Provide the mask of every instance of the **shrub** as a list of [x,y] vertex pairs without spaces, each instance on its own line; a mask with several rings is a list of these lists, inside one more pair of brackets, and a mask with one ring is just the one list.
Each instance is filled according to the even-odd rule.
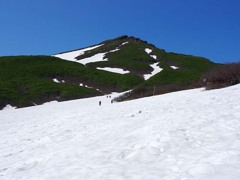
[[183,84],[177,83],[175,84],[161,85],[145,86],[141,85],[131,91],[124,94],[114,99],[114,101],[123,101],[135,99],[139,98],[146,97],[163,94],[173,92],[182,90],[186,89],[190,88],[189,87]]
[[229,86],[234,85],[240,83],[240,63],[230,63],[228,64],[220,65],[216,67],[211,71],[207,73],[203,76],[203,80],[207,89],[215,89]]

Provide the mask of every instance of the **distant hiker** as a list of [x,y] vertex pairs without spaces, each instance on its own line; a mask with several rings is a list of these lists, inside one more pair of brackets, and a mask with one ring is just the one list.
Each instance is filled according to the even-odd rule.
[[99,101],[99,106],[101,106],[101,101]]
[[113,100],[111,100],[111,103],[113,103]]

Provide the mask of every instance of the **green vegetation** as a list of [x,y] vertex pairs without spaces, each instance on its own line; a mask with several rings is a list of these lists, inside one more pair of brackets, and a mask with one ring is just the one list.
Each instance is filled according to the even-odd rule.
[[[99,53],[106,53],[105,57],[109,61],[104,61],[89,63],[85,66],[79,63],[59,59],[59,58],[47,56],[27,56],[5,57],[0,57],[0,109],[9,104],[19,107],[29,106],[35,104],[39,104],[53,100],[60,101],[95,96],[115,91],[122,92],[127,90],[134,89],[131,92],[118,99],[121,100],[131,99],[159,94],[196,87],[199,87],[199,81],[203,74],[217,65],[205,58],[187,55],[173,53],[169,53],[137,38],[126,36],[122,36],[118,38],[102,42],[103,45],[88,51],[76,58],[80,61],[85,58],[90,57]],[[157,62],[163,70],[159,73],[144,82],[143,75],[151,73],[153,69],[150,65]],[[95,69],[98,67],[105,67],[120,68],[131,71],[127,74],[121,74]],[[145,52],[146,47],[153,51],[149,54]],[[79,86],[80,83],[92,88]],[[52,81],[55,77],[60,83]],[[171,66],[175,66],[179,69],[172,69]],[[155,55],[156,60],[149,55]]]
[[[162,59],[159,64],[163,68],[162,72],[149,79],[150,80],[146,82],[147,84],[164,85],[175,83],[186,83],[188,84],[200,78],[202,74],[215,66],[215,64],[207,59],[199,57],[192,56],[173,53],[164,53],[166,54],[162,54]],[[170,66],[176,66],[179,68],[177,69],[173,70]]]
[[[158,51],[158,53],[163,53],[163,51],[159,49],[158,49],[152,45],[146,43],[146,42],[136,38],[132,37],[128,37],[122,38],[121,37],[110,41],[103,42],[104,45],[100,47],[86,52],[82,55],[77,58],[80,60],[84,58],[92,56],[95,54],[100,53],[104,53],[108,52],[105,57],[109,60],[108,61],[96,62],[87,64],[87,66],[96,68],[97,67],[112,67],[112,68],[116,67],[131,71],[132,74],[138,75],[142,77],[144,73],[145,74],[149,73],[153,70],[152,69],[149,65],[157,61],[148,55],[145,51],[146,48],[150,48],[153,49],[153,55],[155,51]],[[110,51],[113,50],[117,50],[115,49],[120,49],[120,50],[112,52]],[[128,42],[127,44],[123,45],[121,44]]]
[[[144,81],[141,78],[130,74],[122,75],[114,73],[88,68],[78,63],[66,61],[54,57],[44,56],[18,56],[16,57],[0,57],[0,108],[4,107],[7,104],[15,105],[19,107],[28,106],[34,104],[40,104],[47,101],[54,100],[60,100],[58,101],[94,96],[99,95],[105,92],[114,91],[125,91]],[[57,83],[53,82],[52,78],[56,78],[59,80],[64,80],[66,83]],[[79,83],[87,84],[87,85],[95,88],[80,87]],[[102,93],[101,93],[95,89],[101,89]]]
[[240,62],[236,62],[238,63],[234,63],[222,64],[217,66],[210,71],[203,75],[204,82],[203,80],[203,82],[207,90],[208,89],[214,89],[226,87],[238,84],[240,83]]
[[[172,53],[162,53],[157,55],[162,57],[158,65],[164,69],[161,72],[152,77],[148,80],[137,86],[134,90],[127,94],[117,99],[120,101],[137,98],[160,94],[181,90],[186,89],[197,87],[201,84],[203,84],[199,82],[202,75],[217,65],[207,59],[199,57]],[[179,69],[173,69],[169,66],[177,66]]]

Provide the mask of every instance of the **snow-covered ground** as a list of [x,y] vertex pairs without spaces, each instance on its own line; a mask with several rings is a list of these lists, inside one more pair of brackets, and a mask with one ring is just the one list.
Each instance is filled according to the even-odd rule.
[[107,61],[108,60],[104,58],[104,57],[106,53],[99,53],[97,54],[96,54],[90,57],[79,60],[77,62],[82,64],[85,65],[88,63],[91,63],[103,61]]
[[153,50],[149,48],[145,48],[145,52],[148,54],[150,54],[152,51]]
[[157,56],[155,55],[150,55],[152,58],[156,60],[157,58]]
[[170,66],[171,68],[175,70],[179,68],[175,66]]
[[116,73],[121,74],[126,74],[130,72],[131,71],[120,69],[122,68],[117,68],[105,67],[103,68],[99,67],[96,69],[103,70]]
[[151,74],[146,74],[144,75],[144,79],[147,80],[158,73],[162,71],[163,69],[158,66],[158,62],[156,63],[151,64],[153,65],[149,65],[153,68],[153,72],[152,70]]
[[57,83],[61,83],[60,82],[58,79],[54,78],[53,81]]
[[155,55],[150,55],[151,52],[152,54],[152,49],[146,48],[145,47],[145,52],[151,56],[149,57],[151,57],[156,60],[157,58],[157,56]]
[[87,51],[95,49],[103,45],[104,44],[99,44],[101,45],[98,45],[82,49],[74,51],[64,53],[53,55],[56,57],[66,60],[72,61],[76,61],[75,57],[76,59],[76,57],[81,55],[85,53]]
[[[126,102],[110,104],[111,99],[105,96],[59,103],[53,102],[39,106],[20,109],[7,109],[0,112],[0,180],[77,180],[81,179],[88,180],[106,179],[111,180],[156,180],[240,180],[240,84],[228,88],[209,91],[198,89],[178,92]],[[102,106],[97,105],[101,99]]]

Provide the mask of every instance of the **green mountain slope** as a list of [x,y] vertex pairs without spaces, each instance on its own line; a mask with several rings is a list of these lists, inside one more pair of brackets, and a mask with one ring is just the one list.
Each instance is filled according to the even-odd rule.
[[[207,59],[199,57],[166,52],[143,40],[130,36],[122,36],[117,38],[105,41],[95,46],[88,48],[60,53],[53,56],[26,56],[0,57],[0,110],[8,104],[19,107],[24,107],[42,103],[54,100],[61,101],[95,96],[113,92],[122,92],[130,89],[133,91],[118,99],[123,100],[131,99],[164,93],[194,87],[193,83],[199,80],[203,73],[214,67],[216,65]],[[110,68],[115,69],[128,71],[125,75],[118,72],[109,72]],[[154,76],[153,72],[157,70],[153,68],[153,64],[163,71],[158,71]],[[103,59],[96,59],[100,53],[103,55]],[[91,61],[83,63],[86,59]],[[97,68],[105,68],[103,71]]]
[[[193,88],[199,87],[201,84],[200,79],[201,81],[201,76],[217,65],[205,58],[187,55],[172,53],[163,53],[161,60],[158,65],[164,69],[161,72],[152,77],[148,80],[142,83],[136,87],[130,92],[116,99],[120,101],[126,100],[149,96],[166,93],[176,91]],[[170,68],[171,66],[178,67],[177,69]]]
[[[124,91],[132,88],[143,81],[140,77],[129,74],[124,75],[108,72],[86,67],[78,63],[66,61],[54,57],[44,56],[18,56],[14,57],[0,57],[0,108],[2,108],[9,104],[19,107],[29,106],[35,104],[39,104],[53,100],[58,100],[58,101],[95,96],[114,91]],[[78,85],[81,84],[85,84],[95,88],[82,87]],[[52,80],[55,79],[60,80],[60,82],[64,80],[64,83],[57,83]]]
[[151,64],[160,60],[159,58],[155,59],[145,52],[146,47],[147,48],[152,49],[152,54],[159,53],[157,54],[162,54],[166,51],[157,48],[153,45],[149,44],[146,42],[134,37],[125,36],[121,36],[121,37],[111,40],[105,41],[99,44],[105,44],[100,47],[86,52],[84,54],[77,57],[76,58],[80,63],[82,59],[87,58],[93,56],[94,54],[101,53],[106,53],[105,58],[109,59],[107,60],[109,61],[96,62],[87,64],[87,66],[96,68],[99,67],[104,67],[121,68],[129,71],[133,74],[134,74],[138,75],[142,77],[144,73],[145,74],[149,73],[153,70],[151,66],[148,66]]

